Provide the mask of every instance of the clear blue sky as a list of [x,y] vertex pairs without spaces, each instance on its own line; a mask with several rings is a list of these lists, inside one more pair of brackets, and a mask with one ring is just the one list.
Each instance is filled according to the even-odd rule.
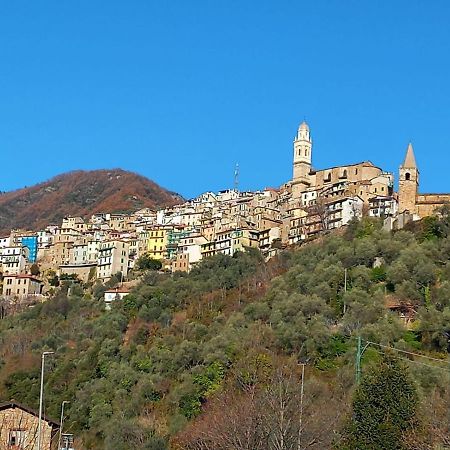
[[202,0],[140,1],[59,0],[29,1],[18,0],[0,2],[0,149],[3,165],[0,190],[9,190],[33,184],[69,170],[119,167],[138,172],[189,198],[203,191],[232,187],[235,162],[241,165],[241,189],[254,189],[280,185],[291,177],[292,141],[298,125],[306,117],[314,138],[313,162],[316,169],[368,159],[395,174],[411,139],[421,171],[421,191],[450,191],[450,38],[450,3],[446,0],[421,1],[325,0],[296,1],[268,0]]

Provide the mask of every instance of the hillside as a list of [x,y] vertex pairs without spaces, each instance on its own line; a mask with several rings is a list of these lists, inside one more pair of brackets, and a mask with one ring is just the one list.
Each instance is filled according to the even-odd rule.
[[86,216],[100,212],[132,212],[144,207],[155,208],[173,205],[180,202],[182,198],[178,195],[164,189],[152,181],[140,175],[119,169],[110,170],[74,171],[57,176],[48,181],[29,187],[6,193],[0,194],[0,233],[4,233],[13,228],[23,228],[35,230],[44,227],[49,224],[59,224],[64,216],[69,215]]
[[[209,257],[188,274],[147,272],[129,296],[116,303],[111,311],[104,311],[102,293],[119,281],[113,279],[106,285],[73,287],[68,298],[66,286],[52,299],[21,314],[0,320],[0,400],[14,399],[35,408],[38,404],[40,352],[50,349],[56,353],[48,362],[46,382],[46,413],[58,418],[62,400],[69,400],[65,430],[78,436],[77,449],[154,450],[174,449],[207,450],[272,450],[306,448],[313,450],[369,448],[403,449],[448,448],[450,432],[450,357],[450,216],[433,218],[412,229],[391,234],[382,230],[379,222],[370,219],[351,223],[343,235],[330,235],[296,249],[290,249],[265,264],[258,251]],[[362,379],[358,388],[355,381],[355,358],[359,336],[366,345],[361,367]],[[305,364],[304,400],[300,395],[301,363]],[[413,311],[413,323],[407,323],[402,311]],[[386,307],[395,303],[399,309]]]

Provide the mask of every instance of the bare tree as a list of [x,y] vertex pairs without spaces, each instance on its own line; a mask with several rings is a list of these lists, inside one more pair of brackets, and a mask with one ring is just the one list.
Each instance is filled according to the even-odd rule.
[[330,210],[325,198],[319,193],[316,200],[314,204],[310,205],[307,209],[308,216],[307,217],[307,228],[311,228],[311,231],[317,231],[321,233],[326,232],[329,228]]
[[209,404],[201,417],[176,437],[173,443],[176,449],[197,450],[303,450],[308,449],[315,450],[331,448],[342,419],[345,415],[342,409],[342,399],[325,383],[312,379],[306,382],[303,406],[303,420],[300,421],[300,405],[301,397],[299,373],[286,366],[276,369],[269,383],[258,387],[249,385],[244,391],[239,389],[229,389]]

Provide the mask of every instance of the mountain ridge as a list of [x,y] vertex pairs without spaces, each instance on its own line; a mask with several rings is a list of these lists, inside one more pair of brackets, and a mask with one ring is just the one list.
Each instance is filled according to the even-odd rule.
[[147,207],[156,209],[162,207],[171,206],[183,201],[183,197],[160,186],[153,181],[139,174],[118,168],[112,169],[84,170],[75,170],[57,175],[46,181],[27,187],[0,194],[0,233],[4,234],[15,228],[24,228],[32,230],[37,230],[51,224],[59,224],[65,215],[88,216],[99,212],[122,213],[129,213]]

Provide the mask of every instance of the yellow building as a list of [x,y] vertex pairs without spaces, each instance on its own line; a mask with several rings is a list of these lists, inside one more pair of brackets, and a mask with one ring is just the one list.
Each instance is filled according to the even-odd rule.
[[167,252],[168,233],[171,227],[159,226],[152,226],[148,231],[147,249],[148,255],[152,258],[160,260],[166,258]]

